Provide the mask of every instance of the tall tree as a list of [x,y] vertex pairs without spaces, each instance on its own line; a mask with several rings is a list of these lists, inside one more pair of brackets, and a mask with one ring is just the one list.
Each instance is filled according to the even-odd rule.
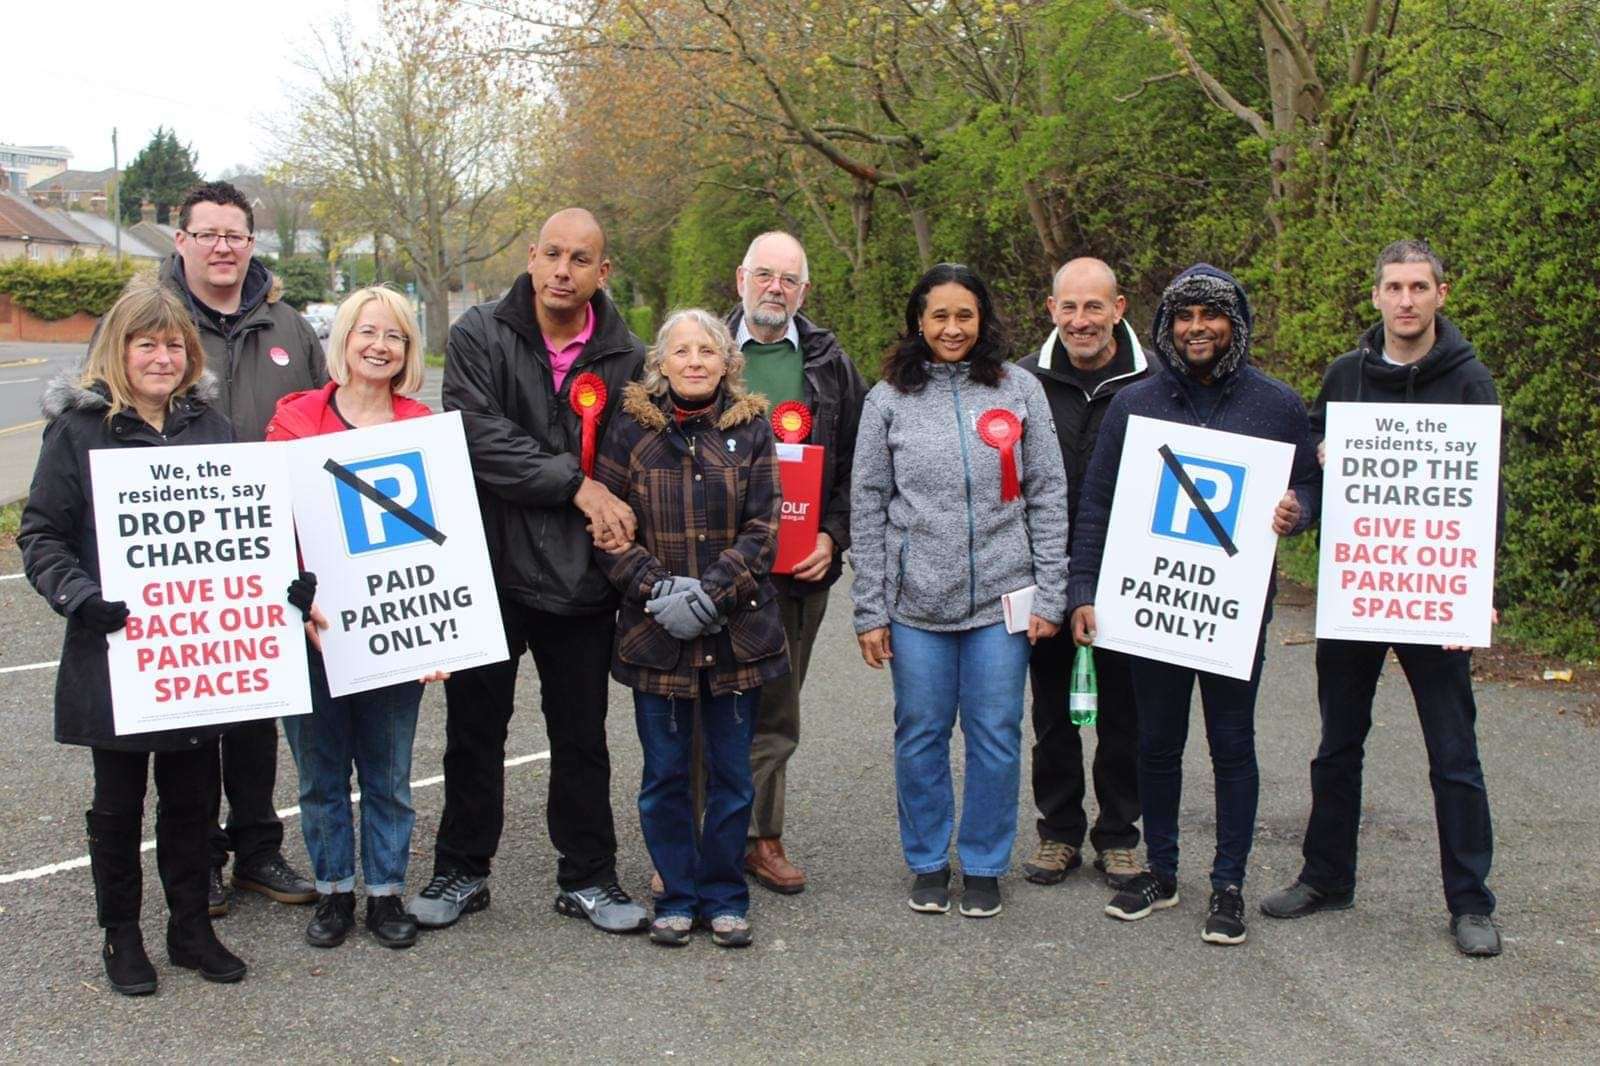
[[181,203],[184,196],[200,179],[197,169],[198,158],[190,146],[179,143],[174,130],[158,127],[147,144],[126,168],[121,180],[119,199],[120,210],[124,221],[131,224],[139,221],[142,204],[147,201],[155,205],[157,223],[170,224],[172,210]]

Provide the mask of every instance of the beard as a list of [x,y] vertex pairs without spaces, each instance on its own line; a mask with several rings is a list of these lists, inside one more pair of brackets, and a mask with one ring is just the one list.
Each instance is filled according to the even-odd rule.
[[772,330],[786,328],[791,317],[786,308],[775,307],[770,304],[759,303],[753,307],[746,307],[747,318],[753,323],[763,329]]

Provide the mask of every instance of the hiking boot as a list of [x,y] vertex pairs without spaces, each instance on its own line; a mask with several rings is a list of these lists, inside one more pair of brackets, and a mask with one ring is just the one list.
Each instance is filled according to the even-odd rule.
[[388,948],[401,949],[414,945],[418,936],[419,925],[416,917],[405,910],[399,896],[393,895],[368,896],[366,903],[365,925],[379,943]]
[[1107,884],[1113,888],[1122,888],[1143,870],[1143,866],[1139,863],[1135,848],[1108,848],[1098,852],[1093,864],[1095,868],[1102,873]]
[[1002,909],[1001,894],[997,877],[989,876],[973,876],[964,874],[962,899],[959,908],[960,915],[971,918],[985,918],[994,916],[1000,913]]
[[1462,954],[1477,957],[1497,957],[1502,951],[1502,939],[1490,915],[1464,914],[1452,917],[1451,927],[1458,949]]
[[1080,849],[1066,843],[1041,838],[1033,855],[1023,863],[1021,868],[1027,881],[1043,885],[1052,885],[1060,882],[1073,870],[1081,866],[1082,858]]
[[320,895],[311,920],[305,931],[305,939],[311,946],[321,948],[333,948],[342,944],[355,925],[354,911],[355,903],[353,892],[336,892]]
[[106,929],[102,957],[107,978],[113,990],[123,995],[138,996],[151,994],[157,989],[157,975],[145,951],[140,930],[137,924],[116,926]]
[[667,946],[683,946],[689,943],[691,932],[695,923],[691,917],[684,915],[663,915],[655,918],[649,928],[649,939],[655,943]]
[[644,930],[649,924],[649,916],[643,907],[635,903],[614,881],[607,885],[560,891],[554,903],[556,912],[569,917],[586,919],[597,928],[610,933],[626,934]]
[[1293,884],[1262,899],[1259,905],[1260,912],[1270,917],[1282,919],[1297,919],[1322,911],[1348,909],[1353,906],[1353,890],[1334,893],[1325,892],[1297,879]]
[[1178,889],[1175,881],[1164,881],[1152,872],[1144,871],[1132,878],[1112,899],[1105,907],[1105,914],[1126,921],[1135,921],[1145,918],[1155,910],[1166,909],[1176,906],[1179,901]]
[[939,870],[916,875],[913,883],[909,904],[910,908],[921,913],[948,913],[950,906],[948,887],[951,875],[949,866]]
[[711,920],[712,941],[718,946],[728,948],[740,948],[750,946],[753,941],[751,925],[747,918],[742,915],[718,915]]
[[1222,945],[1238,945],[1246,940],[1246,927],[1244,919],[1244,901],[1239,886],[1230,885],[1222,889],[1213,891],[1210,901],[1208,917],[1204,925],[1201,938],[1204,942]]
[[226,915],[230,908],[230,892],[224,880],[222,867],[211,867],[209,876],[208,909],[210,917],[218,917]]
[[463,916],[486,908],[491,901],[487,877],[480,877],[459,871],[443,871],[435,874],[423,891],[411,900],[405,909],[416,918],[420,927],[432,929],[450,927]]
[[236,889],[257,892],[284,904],[307,904],[317,900],[318,894],[314,883],[292,868],[281,853],[275,853],[265,858],[245,864],[235,861],[232,881]]

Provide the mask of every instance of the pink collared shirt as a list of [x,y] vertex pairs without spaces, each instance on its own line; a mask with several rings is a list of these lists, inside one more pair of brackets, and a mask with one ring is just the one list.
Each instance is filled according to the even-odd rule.
[[556,391],[560,392],[568,373],[594,332],[596,323],[592,305],[586,305],[586,324],[573,339],[557,351],[547,347]]

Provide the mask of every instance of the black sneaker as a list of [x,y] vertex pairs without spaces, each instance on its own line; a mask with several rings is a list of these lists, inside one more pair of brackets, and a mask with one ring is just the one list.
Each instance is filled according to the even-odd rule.
[[244,865],[235,860],[232,883],[236,889],[257,892],[284,904],[307,904],[319,899],[315,884],[291,867],[281,853],[275,853],[267,857]]
[[230,908],[230,893],[224,881],[222,867],[210,867],[208,887],[208,912],[211,917],[218,917],[226,915]]
[[1171,908],[1179,903],[1179,896],[1176,881],[1164,882],[1154,873],[1145,871],[1132,878],[1113,898],[1104,909],[1108,916],[1127,921],[1136,921],[1146,917],[1155,910]]
[[305,931],[305,940],[312,946],[322,948],[332,948],[342,944],[355,925],[354,911],[355,903],[353,892],[335,892],[319,896],[312,918]]
[[1222,945],[1238,945],[1246,940],[1246,927],[1244,919],[1244,900],[1239,886],[1230,885],[1223,889],[1213,891],[1210,902],[1209,915],[1203,928],[1201,938],[1204,942]]
[[1482,957],[1496,957],[1502,952],[1502,938],[1490,915],[1464,914],[1452,917],[1450,925],[1458,950],[1464,955]]
[[1260,901],[1259,910],[1269,917],[1284,919],[1296,919],[1323,911],[1348,909],[1353,906],[1354,896],[1353,890],[1333,893],[1325,892],[1297,879],[1293,884],[1269,895]]
[[908,905],[915,911],[923,913],[948,913],[950,906],[948,887],[951,875],[951,870],[947,867],[940,870],[916,875]]
[[961,915],[971,918],[985,918],[995,916],[1001,912],[1002,904],[998,878],[990,876],[970,876],[964,875],[962,900],[959,909]]
[[415,944],[418,936],[419,923],[415,916],[405,910],[399,897],[394,895],[367,897],[365,925],[379,943],[386,947],[397,949],[410,947]]

